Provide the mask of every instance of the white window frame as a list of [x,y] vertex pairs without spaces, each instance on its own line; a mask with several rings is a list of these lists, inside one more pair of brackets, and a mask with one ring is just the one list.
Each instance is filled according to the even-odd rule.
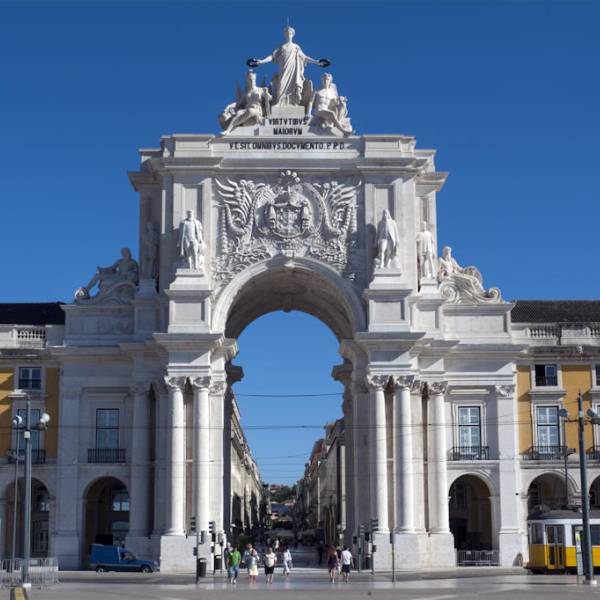
[[479,408],[480,420],[480,425],[481,447],[487,447],[487,429],[486,424],[487,420],[486,413],[486,403],[480,400],[474,401],[456,399],[453,401],[452,412],[453,414],[454,432],[453,436],[454,440],[453,446],[459,447],[460,445],[459,408],[468,407],[475,407]]
[[539,408],[546,408],[551,407],[557,409],[558,424],[557,422],[558,430],[558,446],[564,446],[564,429],[561,417],[560,416],[560,411],[563,407],[562,403],[554,402],[539,402],[533,405],[532,404],[533,414],[533,446],[537,447],[541,445],[538,439],[538,420],[537,416]]
[[[545,361],[540,360],[532,363],[530,367],[531,377],[531,390],[546,390],[550,391],[562,389],[563,385],[562,378],[562,367],[561,363],[557,362]],[[538,386],[536,382],[536,378],[535,369],[536,365],[556,365],[557,373],[557,386]]]
[[[22,363],[15,366],[13,378],[15,383],[14,390],[16,392],[21,391],[33,396],[38,396],[45,393],[46,385],[46,370],[41,363],[31,364],[24,364]],[[40,389],[23,389],[19,388],[20,372],[20,368],[40,368]]]

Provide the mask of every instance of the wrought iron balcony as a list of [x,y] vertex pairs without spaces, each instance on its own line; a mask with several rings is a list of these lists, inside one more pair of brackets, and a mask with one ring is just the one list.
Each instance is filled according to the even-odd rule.
[[453,461],[472,460],[489,460],[489,446],[453,446],[450,459]]
[[[45,464],[46,460],[46,451],[43,449],[31,449],[32,463],[35,464]],[[8,456],[9,462],[14,464],[16,462],[17,454],[16,449],[10,449],[8,452]],[[19,463],[23,464],[25,460],[25,448],[19,448],[18,457]]]
[[586,453],[589,460],[593,460],[596,461],[600,460],[600,446],[592,446],[592,447],[588,449]]
[[524,459],[533,460],[564,460],[565,454],[567,450],[567,446],[541,446],[537,445],[531,447],[523,456]]
[[557,375],[542,376],[536,375],[535,380],[537,387],[552,386],[558,386],[558,379]]
[[88,463],[125,463],[125,449],[121,448],[90,448],[88,451]]

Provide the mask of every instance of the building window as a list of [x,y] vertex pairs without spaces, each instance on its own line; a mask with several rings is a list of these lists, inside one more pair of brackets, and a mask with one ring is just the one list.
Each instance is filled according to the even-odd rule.
[[458,408],[459,442],[459,447],[470,448],[477,448],[481,446],[481,430],[480,407],[476,406],[464,406]]
[[556,364],[539,364],[535,366],[535,382],[536,386],[558,386],[558,370]]
[[[22,424],[18,434],[19,437],[18,444],[19,451],[21,459],[24,455],[25,443],[23,430],[26,425],[26,421],[27,409],[18,409],[17,413],[22,419]],[[32,429],[30,434],[31,446],[32,451],[38,451],[40,448],[40,431],[36,429]],[[30,411],[31,425],[38,423],[40,419],[41,413],[40,409],[31,409]]]
[[113,488],[111,502],[112,512],[129,512],[129,495],[127,490],[124,486]]
[[41,367],[20,367],[19,370],[18,385],[18,389],[27,390],[41,390]]
[[595,367],[595,387],[600,387],[600,364],[596,364]]
[[555,448],[560,446],[558,406],[538,406],[536,413],[537,445],[546,448]]
[[96,409],[96,449],[115,449],[119,448],[119,409]]

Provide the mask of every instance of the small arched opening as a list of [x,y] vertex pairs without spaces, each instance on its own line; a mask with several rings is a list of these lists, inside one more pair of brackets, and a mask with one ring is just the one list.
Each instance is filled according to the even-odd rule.
[[454,545],[457,550],[491,550],[493,546],[493,537],[490,492],[486,483],[478,477],[473,475],[463,475],[453,482],[449,492],[450,500],[449,510],[450,530],[454,537]]
[[527,491],[528,509],[528,514],[536,512],[559,509],[567,505],[568,491],[564,477],[554,473],[546,473],[535,478],[530,484]]
[[90,552],[90,546],[94,543],[106,545],[123,545],[129,529],[129,493],[127,487],[119,480],[113,477],[104,477],[93,482],[89,487],[85,496],[85,525],[84,548],[84,563]]
[[[31,556],[36,558],[47,557],[49,552],[50,495],[45,485],[33,477],[31,489],[31,531],[30,546]],[[23,557],[24,503],[24,481],[21,477],[17,484],[16,504],[15,500],[15,487],[13,483],[7,485],[5,519],[5,556],[12,557],[14,543],[15,557]],[[16,509],[16,523],[15,520],[15,507]]]

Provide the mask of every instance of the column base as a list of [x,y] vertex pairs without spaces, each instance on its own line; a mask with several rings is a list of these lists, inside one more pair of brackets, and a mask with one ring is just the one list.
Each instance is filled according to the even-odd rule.
[[429,533],[427,546],[428,564],[424,566],[440,568],[445,567],[456,567],[456,551],[454,547],[454,536],[449,532]]
[[[193,552],[196,542],[195,536],[187,537],[183,535],[162,535],[159,539],[159,560],[161,572],[195,572],[196,557],[194,557]],[[212,572],[213,565],[212,554],[210,550],[211,544],[208,543],[199,545],[199,557],[203,557],[208,558],[207,571]]]
[[416,569],[425,567],[427,564],[427,534],[423,533],[409,532],[394,533],[395,569],[398,571],[408,569]]
[[77,570],[83,567],[87,567],[89,557],[86,555],[81,556],[81,547],[79,535],[77,533],[69,534],[64,534],[56,533],[54,536],[54,554],[58,559],[58,563],[61,570]]
[[522,566],[528,562],[528,547],[525,533],[517,531],[510,531],[504,532],[500,531],[498,535],[499,562],[500,566],[510,567],[513,566]]

